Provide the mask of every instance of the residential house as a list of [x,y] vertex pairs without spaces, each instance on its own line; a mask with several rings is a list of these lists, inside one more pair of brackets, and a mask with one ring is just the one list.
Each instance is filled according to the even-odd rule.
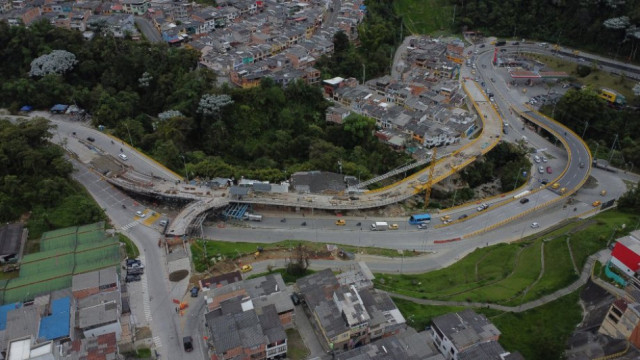
[[413,328],[409,328],[398,335],[390,336],[334,356],[336,360],[348,360],[352,359],[363,360],[395,359],[410,360],[446,360],[434,346],[426,331],[418,333]]
[[634,277],[640,269],[640,229],[632,232],[628,235],[617,240],[611,253],[612,257],[610,263],[630,277]]
[[432,320],[431,335],[436,346],[447,360],[460,360],[460,354],[472,348],[478,344],[488,342],[497,342],[501,333],[484,315],[478,314],[470,309],[455,313],[450,313],[436,317]]
[[598,332],[602,334],[607,335],[615,339],[629,339],[633,344],[640,344],[640,303],[636,302],[631,302],[627,299],[623,298],[618,298],[611,305],[608,312],[603,320]]
[[72,291],[74,298],[80,300],[95,294],[106,292],[117,292],[119,288],[119,277],[115,267],[110,267],[90,272],[74,275],[72,279]]
[[[373,280],[373,275],[347,275],[340,280],[328,269],[321,271],[298,280],[296,285],[305,300],[306,305],[323,337],[324,343],[328,348],[338,351],[349,350],[359,346],[365,345],[377,339],[389,337],[398,334],[406,328],[406,321],[388,295],[377,291],[367,285]],[[360,264],[361,268],[352,271],[371,274],[365,264]]]
[[122,6],[125,13],[137,15],[145,15],[150,6],[149,0],[122,0]]
[[115,291],[108,293],[100,293],[78,300],[77,323],[78,330],[81,331],[86,338],[97,336],[110,333],[115,333],[119,341],[122,331],[122,327],[120,321],[120,292]]

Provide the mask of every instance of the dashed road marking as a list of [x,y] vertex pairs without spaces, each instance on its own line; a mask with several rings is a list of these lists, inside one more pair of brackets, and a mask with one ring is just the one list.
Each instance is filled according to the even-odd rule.
[[153,337],[153,341],[154,343],[156,348],[158,348],[162,347],[162,345],[161,341],[160,336],[155,336]]

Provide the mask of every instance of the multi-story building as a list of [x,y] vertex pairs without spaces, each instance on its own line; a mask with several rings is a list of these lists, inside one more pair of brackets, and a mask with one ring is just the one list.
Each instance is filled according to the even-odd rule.
[[[388,295],[384,293],[379,292],[367,285],[360,286],[371,282],[361,282],[339,281],[329,268],[298,280],[296,284],[306,303],[317,327],[322,335],[327,348],[338,351],[347,350],[367,344],[373,340],[394,335],[406,328],[406,321]],[[370,273],[364,264],[359,265],[366,270],[356,269],[354,273]],[[349,276],[341,279],[357,279],[363,276]],[[365,277],[371,280],[372,275]]]
[[222,359],[272,359],[286,355],[287,347],[287,338],[284,329],[293,326],[293,315],[294,307],[280,274],[276,274],[253,279],[230,283],[219,287],[212,288],[204,292],[208,310],[205,316],[207,327],[210,333],[209,342],[211,359],[215,360]]

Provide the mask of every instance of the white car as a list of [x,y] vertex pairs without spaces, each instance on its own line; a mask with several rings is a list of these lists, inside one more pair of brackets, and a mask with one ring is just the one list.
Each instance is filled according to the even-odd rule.
[[477,211],[479,212],[484,210],[488,208],[489,206],[488,204],[484,203],[482,204],[481,205],[477,207]]
[[145,213],[144,213],[141,211],[136,211],[136,215],[140,217],[140,218],[144,218],[145,217]]
[[123,161],[127,161],[128,159],[128,157],[124,154],[122,153],[118,155]]
[[545,170],[543,166],[539,166],[538,169],[538,171],[540,174],[544,174]]
[[426,224],[420,223],[422,224],[418,224],[417,228],[420,229],[426,229],[428,228],[427,224]]
[[545,163],[549,160],[544,156],[542,156],[541,159],[543,163]]
[[539,228],[539,226],[540,226],[538,222],[534,222],[530,225],[532,229],[533,228]]

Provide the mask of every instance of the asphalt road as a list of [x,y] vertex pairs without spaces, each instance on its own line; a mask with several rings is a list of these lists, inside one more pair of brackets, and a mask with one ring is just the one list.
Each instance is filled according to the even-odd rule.
[[144,35],[148,41],[153,42],[162,42],[162,36],[158,32],[156,28],[146,19],[142,17],[136,16],[135,18],[135,22],[139,29]]
[[[124,232],[139,248],[145,271],[141,281],[127,284],[131,298],[132,313],[138,326],[150,326],[154,337],[154,343],[159,354],[166,359],[205,359],[206,348],[202,340],[202,326],[194,326],[197,320],[191,323],[187,334],[181,331],[179,325],[179,316],[174,312],[175,306],[172,302],[174,290],[177,284],[169,282],[165,264],[165,257],[163,251],[156,245],[160,234],[157,228],[143,225],[135,216],[135,212],[146,210],[141,204],[136,206],[134,201],[119,190],[103,180],[99,175],[88,169],[85,165],[74,160],[72,162],[76,170],[73,175],[88,191],[105,211],[114,226],[118,229],[126,228]],[[182,349],[182,339],[183,335],[191,335],[197,343],[193,352],[185,353]],[[128,208],[121,208],[124,203]]]
[[[589,176],[591,165],[591,155],[589,151],[581,140],[578,135],[555,122],[548,119],[525,107],[509,88],[506,81],[489,81],[488,84],[493,89],[498,106],[503,114],[510,113],[510,106],[529,115],[538,125],[556,132],[559,136],[563,136],[569,148],[571,155],[569,159],[568,168],[564,175],[557,180],[560,185],[570,191],[575,188]],[[492,62],[493,56],[493,46],[487,46],[483,52],[477,56],[477,70],[485,79],[495,77],[496,70]],[[560,189],[553,190],[549,188],[549,190],[558,193]]]

